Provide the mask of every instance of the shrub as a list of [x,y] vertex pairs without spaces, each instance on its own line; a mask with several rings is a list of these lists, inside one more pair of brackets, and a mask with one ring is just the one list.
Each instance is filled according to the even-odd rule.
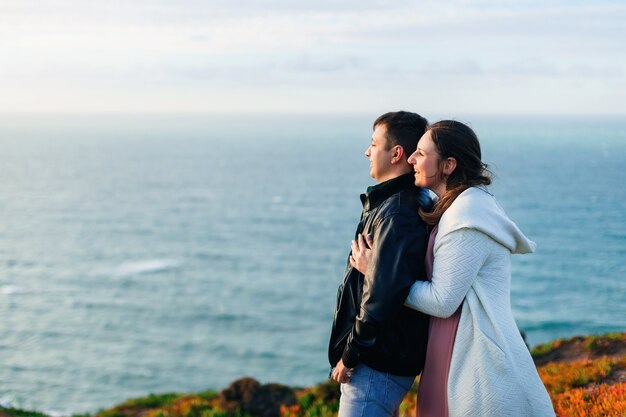
[[609,345],[614,342],[626,341],[626,333],[609,333],[602,335],[594,335],[586,336],[584,340],[584,345],[585,349],[592,351],[601,348],[605,347]]

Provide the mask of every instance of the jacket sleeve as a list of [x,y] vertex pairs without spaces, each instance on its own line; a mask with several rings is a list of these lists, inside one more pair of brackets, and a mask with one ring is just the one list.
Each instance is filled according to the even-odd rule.
[[490,246],[493,242],[488,236],[474,229],[460,229],[443,236],[435,255],[432,278],[430,282],[415,281],[405,302],[406,306],[432,316],[444,318],[450,317],[459,307],[477,276],[489,253]]
[[398,214],[380,219],[373,231],[372,257],[365,274],[362,300],[355,324],[349,336],[342,357],[345,367],[352,368],[364,359],[374,346],[386,323],[397,315],[411,287],[422,271],[426,242],[426,227],[402,215]]

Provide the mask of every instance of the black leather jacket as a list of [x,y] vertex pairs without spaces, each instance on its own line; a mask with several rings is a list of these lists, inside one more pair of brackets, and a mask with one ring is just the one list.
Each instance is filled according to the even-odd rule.
[[373,241],[372,258],[365,275],[352,267],[348,261],[343,281],[338,290],[337,300],[329,346],[329,361],[332,368],[342,359],[345,366],[352,368],[361,362],[374,369],[396,375],[410,376],[419,374],[423,368],[428,332],[428,316],[404,306],[403,304],[413,282],[418,279],[426,279],[424,264],[427,241],[426,225],[418,216],[419,207],[430,210],[432,202],[426,190],[415,187],[413,174],[409,173],[381,184],[362,196],[363,212],[355,234],[371,234]]

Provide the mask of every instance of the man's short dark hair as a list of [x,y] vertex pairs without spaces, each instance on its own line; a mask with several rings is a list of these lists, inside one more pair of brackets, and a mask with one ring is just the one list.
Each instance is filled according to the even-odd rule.
[[407,158],[416,150],[419,139],[424,134],[428,124],[428,120],[416,113],[402,111],[386,113],[378,117],[373,124],[373,130],[379,125],[383,125],[387,128],[386,143],[386,150],[399,144],[403,149]]

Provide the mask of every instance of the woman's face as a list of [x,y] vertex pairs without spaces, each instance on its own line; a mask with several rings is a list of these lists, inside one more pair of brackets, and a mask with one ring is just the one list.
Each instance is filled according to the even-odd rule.
[[432,139],[430,131],[427,131],[419,140],[416,151],[408,158],[408,163],[413,165],[415,173],[415,185],[432,190],[436,193],[443,187],[445,192],[445,184],[440,173],[440,157],[435,144]]

